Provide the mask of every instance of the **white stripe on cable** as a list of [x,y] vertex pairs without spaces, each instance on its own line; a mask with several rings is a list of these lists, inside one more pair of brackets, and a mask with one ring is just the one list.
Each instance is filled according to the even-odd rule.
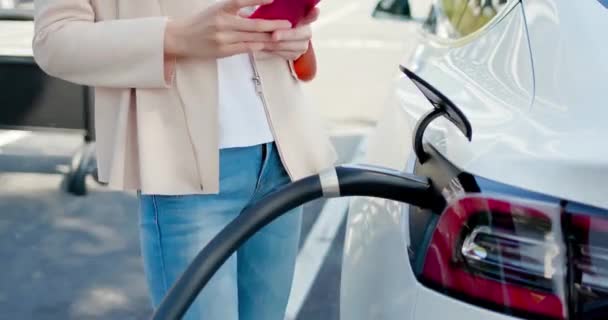
[[[307,237],[299,253],[297,258],[294,276],[294,280],[286,313],[285,320],[295,320],[304,304],[315,281],[325,259],[338,232],[340,227],[344,221],[348,212],[349,202],[348,198],[335,198],[327,201]],[[350,162],[356,162],[361,159],[367,143],[367,138],[358,144],[355,155]]]
[[0,147],[6,145],[16,142],[22,139],[31,135],[31,132],[25,131],[16,131],[11,130],[11,131],[0,132]]

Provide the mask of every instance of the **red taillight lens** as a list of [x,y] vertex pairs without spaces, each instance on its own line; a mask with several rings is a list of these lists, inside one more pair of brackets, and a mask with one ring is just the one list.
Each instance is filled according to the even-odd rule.
[[571,295],[574,301],[575,313],[582,319],[608,319],[608,220],[595,216],[585,216],[578,213],[571,215],[570,238],[573,260],[572,277],[572,291]]
[[560,219],[561,214],[559,206],[532,202],[523,203],[505,199],[492,199],[480,196],[471,196],[457,201],[449,206],[440,218],[429,245],[422,273],[423,280],[429,285],[483,305],[512,314],[534,315],[546,318],[565,319],[567,314],[567,304],[565,299],[566,259]]

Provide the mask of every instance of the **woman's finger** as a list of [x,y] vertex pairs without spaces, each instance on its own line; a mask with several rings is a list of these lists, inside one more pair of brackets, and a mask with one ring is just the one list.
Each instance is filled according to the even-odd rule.
[[293,29],[285,30],[278,30],[273,33],[273,41],[289,41],[310,40],[312,37],[312,29],[308,26],[304,26],[302,27],[298,27]]
[[292,26],[290,22],[286,20],[277,20],[255,19],[244,18],[237,16],[226,18],[223,24],[225,28],[230,29],[235,31],[252,32],[273,32],[283,30],[290,30]]
[[220,42],[231,44],[241,42],[257,42],[261,43],[272,42],[272,36],[270,33],[258,32],[248,32],[232,31],[221,33],[218,34]]
[[256,52],[263,50],[265,46],[263,43],[249,43],[241,42],[237,43],[223,46],[219,49],[220,57],[227,57],[235,55]]
[[265,50],[276,51],[291,51],[295,52],[304,53],[308,49],[309,43],[308,41],[282,41],[280,42],[271,42],[265,43]]

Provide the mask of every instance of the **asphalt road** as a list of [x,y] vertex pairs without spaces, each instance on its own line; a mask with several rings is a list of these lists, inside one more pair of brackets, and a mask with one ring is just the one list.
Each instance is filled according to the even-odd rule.
[[[89,179],[90,195],[77,198],[62,191],[62,173],[67,170],[71,156],[78,148],[83,138],[73,134],[43,133],[25,133],[0,131],[0,260],[3,264],[0,274],[0,319],[144,319],[151,314],[140,260],[137,227],[137,202],[134,194],[110,191]],[[377,119],[389,88],[390,80],[396,73],[398,62],[408,48],[407,41],[412,32],[412,25],[387,21],[374,21],[369,17],[376,0],[331,0],[322,4],[323,16],[315,28],[315,44],[319,61],[319,78],[304,87],[311,98],[311,103],[326,120],[343,163],[352,160],[360,143]],[[312,234],[326,202],[318,201],[306,206],[302,241],[327,247],[329,252],[313,252],[321,262],[318,268],[305,269],[311,285],[294,289],[304,299],[293,308],[295,319],[339,319],[339,290],[344,222],[329,236]]]

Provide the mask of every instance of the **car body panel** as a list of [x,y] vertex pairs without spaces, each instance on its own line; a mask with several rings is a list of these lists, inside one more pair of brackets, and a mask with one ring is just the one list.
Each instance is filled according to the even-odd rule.
[[[608,143],[604,137],[608,136],[608,128],[601,119],[608,119],[608,108],[602,108],[603,93],[608,87],[604,78],[608,72],[608,60],[605,56],[608,39],[608,11],[597,1],[584,1],[544,0],[540,1],[523,1],[518,13],[513,12],[486,34],[478,34],[479,40],[472,39],[473,48],[478,42],[486,41],[497,45],[496,50],[479,50],[482,61],[476,60],[471,53],[459,64],[457,58],[471,45],[450,48],[446,58],[441,56],[441,50],[434,50],[432,41],[424,43],[424,49],[440,55],[425,54],[416,58],[423,61],[410,64],[419,68],[418,74],[436,87],[461,108],[473,125],[473,142],[468,143],[455,128],[446,121],[435,124],[446,134],[427,136],[427,140],[456,165],[467,172],[521,188],[606,209],[608,204]],[[524,34],[506,33],[505,26],[513,23],[523,25]],[[519,52],[508,59],[497,58],[491,53],[510,49]],[[493,35],[504,37],[519,37],[520,41],[490,41]],[[467,71],[480,65],[479,70],[486,70],[497,78],[485,77],[483,72]],[[416,120],[422,115],[417,108],[406,107]],[[494,69],[486,63],[497,63]],[[511,72],[496,73],[497,69]]]
[[380,319],[414,319],[418,285],[408,259],[406,238],[404,232],[402,206],[394,202],[385,200],[360,198],[353,200],[350,211],[357,213],[349,215],[347,235],[344,250],[344,259],[342,267],[341,291],[341,307],[340,311],[341,319],[357,320]]
[[34,5],[33,1],[26,1],[11,0],[7,1],[0,1],[0,31],[0,56],[9,57],[20,57],[30,58],[33,56],[32,47],[32,40],[34,36],[34,25],[33,21]]
[[0,30],[3,30],[0,34],[0,56],[23,57],[33,57],[32,46],[32,42],[34,31],[34,24],[30,21],[4,21],[0,20]]
[[[474,140],[470,143],[453,124],[444,119],[435,120],[425,134],[425,140],[460,169],[488,180],[560,199],[570,200],[602,208],[608,208],[608,197],[602,197],[608,190],[608,145],[604,139],[608,134],[603,123],[608,117],[608,109],[595,105],[602,100],[600,87],[608,88],[601,76],[607,75],[605,52],[608,25],[607,10],[597,1],[551,0],[529,1],[514,1],[508,12],[477,32],[458,40],[440,40],[421,31],[413,41],[417,44],[405,55],[402,64],[434,86],[457,105],[472,123]],[[443,319],[516,319],[441,294],[425,287],[415,277],[408,257],[409,231],[407,205],[382,200],[361,198],[352,201],[348,216],[343,264],[341,299],[341,319]],[[408,172],[413,172],[412,134],[417,121],[433,107],[406,76],[400,75],[395,80],[391,96],[375,131],[369,138],[366,162]],[[604,10],[587,16],[597,21],[585,21],[583,28],[590,32],[595,24],[594,36],[579,39],[561,28],[576,30],[575,22],[585,10]],[[589,71],[594,61],[576,62],[574,56],[582,47],[594,50],[585,57],[597,61],[603,53],[603,60],[597,70]],[[537,61],[550,53],[553,57],[541,63]],[[578,113],[573,104],[579,100],[580,110],[586,114]],[[575,77],[564,79],[577,70],[584,70]],[[555,64],[564,66],[563,70],[550,70]]]
[[[536,172],[532,175],[513,177],[509,180],[513,184],[562,198],[608,209],[608,128],[606,121],[608,114],[606,99],[608,92],[608,10],[597,1],[537,0],[523,1],[535,70],[535,102],[528,119],[537,131],[526,144],[525,149],[533,153],[526,158],[536,163],[523,164]],[[508,181],[506,176],[493,177],[500,181]]]
[[[422,286],[418,284],[418,293],[416,303],[416,311],[414,315],[411,319],[443,319],[466,320],[478,319],[489,320],[513,320],[518,318],[508,316],[484,309],[478,307],[465,302],[458,301],[452,298]],[[395,320],[400,318],[391,318]]]

